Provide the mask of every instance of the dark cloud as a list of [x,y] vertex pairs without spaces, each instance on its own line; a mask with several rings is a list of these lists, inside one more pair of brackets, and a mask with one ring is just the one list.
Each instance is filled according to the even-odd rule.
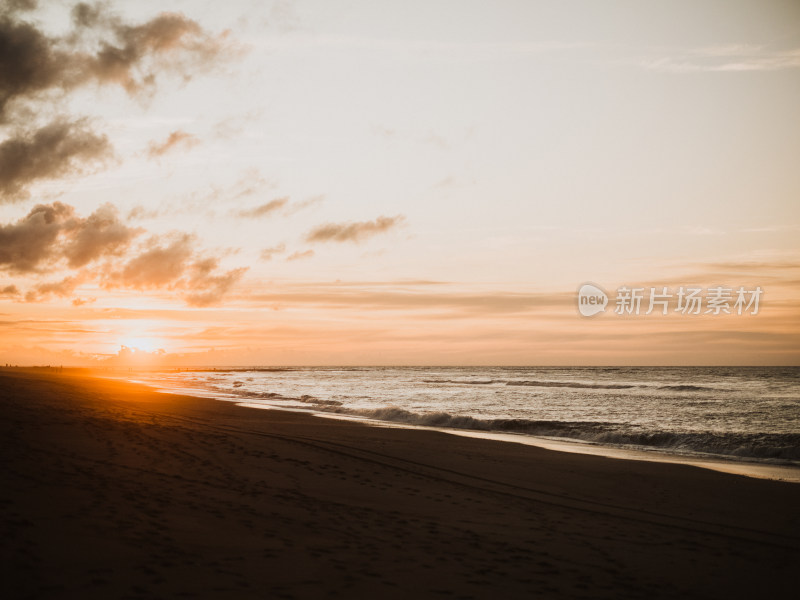
[[27,188],[33,182],[43,179],[52,179],[85,172],[90,166],[100,164],[110,157],[112,152],[108,139],[103,135],[97,135],[89,127],[85,120],[71,121],[58,120],[32,132],[18,132],[15,136],[0,143],[0,200],[10,201],[24,199],[29,196]]
[[7,286],[0,288],[0,295],[5,296],[13,296],[15,297],[20,295],[20,292],[16,285],[7,285]]
[[0,225],[0,266],[12,271],[21,273],[35,271],[41,263],[47,261],[53,256],[58,239],[65,227],[66,222],[74,216],[74,208],[56,201],[51,205],[38,205],[31,210],[29,214],[14,224]]
[[150,144],[147,153],[150,158],[156,158],[178,148],[189,149],[199,144],[200,140],[195,136],[189,133],[180,130],[176,130],[171,132],[167,138],[161,142],[154,142]]
[[72,10],[73,31],[62,37],[52,37],[32,23],[20,20],[16,10],[6,11],[0,18],[0,71],[3,75],[0,85],[0,122],[7,122],[13,103],[39,99],[47,91],[64,91],[90,83],[121,85],[130,95],[153,91],[159,74],[166,72],[178,73],[186,80],[194,73],[207,70],[216,64],[219,58],[230,50],[227,33],[214,37],[194,21],[178,13],[163,13],[148,21],[135,25],[126,23],[105,4],[78,3]]
[[[233,50],[227,35],[213,36],[194,21],[178,13],[163,13],[142,23],[128,23],[103,2],[76,4],[71,11],[72,29],[62,36],[53,36],[23,12],[37,8],[33,0],[0,0],[0,203],[27,199],[33,183],[83,174],[98,167],[114,155],[108,137],[94,131],[87,119],[58,117],[72,90],[87,85],[120,86],[127,94],[147,99],[156,91],[162,76],[172,74],[184,80],[214,67]],[[245,270],[221,271],[218,258],[201,256],[191,235],[183,234],[152,238],[133,252],[133,242],[142,230],[128,226],[112,205],[105,204],[84,219],[70,206],[56,202],[38,205],[17,222],[0,226],[0,271],[38,275],[45,271],[66,270],[69,274],[60,281],[39,283],[25,294],[29,300],[72,295],[83,281],[116,288],[178,290],[190,305],[206,305],[216,302],[240,279]],[[176,129],[165,140],[150,146],[149,155],[156,157],[174,149],[199,143],[193,135]],[[4,296],[19,296],[21,292],[6,285]],[[123,257],[114,267],[109,257]]]
[[99,258],[118,254],[127,249],[131,241],[142,231],[128,226],[120,220],[117,210],[110,204],[103,205],[85,219],[76,215],[73,207],[59,202],[48,205],[37,205],[24,217],[14,224],[0,225],[0,267],[16,273],[36,272],[46,265],[51,266],[64,258],[70,268],[82,267]]
[[289,201],[289,197],[281,197],[273,200],[254,208],[241,210],[236,213],[238,216],[248,218],[259,218],[273,213],[285,207]]
[[[213,36],[194,21],[180,14],[163,13],[141,24],[127,24],[104,3],[75,5],[72,12],[73,30],[63,37],[51,36],[35,23],[21,19],[20,11],[36,8],[36,2],[17,0],[6,2],[0,12],[0,126],[6,129],[0,148],[0,202],[26,199],[28,185],[42,179],[51,179],[82,172],[89,166],[95,166],[113,153],[106,136],[93,132],[86,121],[59,117],[42,126],[42,115],[59,112],[65,94],[78,87],[90,84],[119,85],[131,96],[152,96],[162,73],[173,73],[188,81],[194,74],[212,69],[231,48],[226,35]],[[184,132],[173,132],[166,142],[151,151],[159,155],[176,146],[197,141]]]
[[76,63],[78,56],[60,49],[57,41],[49,37],[30,23],[18,21],[13,17],[17,16],[13,12],[0,16],[0,84],[0,124],[8,123],[11,103],[18,99],[34,99],[43,91],[56,88],[64,89],[73,85],[80,70]]
[[319,226],[308,233],[306,237],[307,242],[360,242],[375,235],[386,232],[402,224],[405,219],[401,214],[393,217],[387,217],[383,216],[371,221],[343,223],[330,223]]

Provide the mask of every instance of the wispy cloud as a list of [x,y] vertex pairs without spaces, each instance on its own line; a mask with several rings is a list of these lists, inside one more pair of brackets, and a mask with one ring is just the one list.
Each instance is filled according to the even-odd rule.
[[147,153],[148,157],[153,158],[158,158],[169,152],[173,151],[179,148],[189,149],[200,144],[200,140],[192,134],[181,130],[173,130],[164,141],[157,142],[153,142],[149,145]]
[[673,73],[724,72],[774,71],[800,68],[800,48],[782,49],[771,49],[760,46],[744,45],[731,45],[699,48],[685,51],[677,51],[641,59],[637,63],[640,67],[653,71]]
[[401,215],[390,217],[383,216],[371,221],[336,223],[329,223],[316,227],[306,235],[306,242],[359,242],[379,234],[384,233],[401,225],[406,219]]
[[471,61],[485,59],[530,55],[539,55],[585,48],[591,44],[584,42],[558,41],[502,41],[496,42],[464,41],[448,41],[424,39],[398,39],[335,35],[326,35],[299,33],[259,40],[255,45],[287,49],[337,48],[379,52],[384,52],[408,54],[410,52],[423,54],[429,58],[443,58],[449,60],[458,60]]
[[75,276],[68,276],[59,281],[42,283],[27,292],[25,296],[26,302],[35,302],[43,300],[53,295],[64,298],[73,295],[77,287],[86,280],[84,274],[80,274]]
[[237,211],[236,214],[241,217],[250,218],[260,218],[275,213],[286,206],[289,201],[289,196],[275,199],[250,209],[245,209]]
[[284,243],[278,245],[262,249],[260,255],[261,260],[268,261],[272,259],[275,256],[284,252],[286,248]]
[[293,253],[286,258],[286,261],[293,261],[305,259],[313,257],[315,254],[314,250],[310,249],[305,251],[298,251]]
[[251,208],[232,211],[234,215],[243,218],[259,218],[276,214],[284,216],[289,216],[297,213],[305,209],[321,203],[324,199],[324,195],[317,195],[302,201],[291,201],[288,196],[277,198],[263,204]]

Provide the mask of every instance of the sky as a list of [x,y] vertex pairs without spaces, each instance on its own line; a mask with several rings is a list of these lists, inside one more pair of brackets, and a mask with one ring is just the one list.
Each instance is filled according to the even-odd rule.
[[[140,0],[93,3],[2,0],[0,28],[0,364],[208,366],[212,365],[799,365],[800,351],[800,3],[791,0],[375,1]],[[608,293],[606,311],[588,318],[579,312],[578,289],[588,281]],[[699,315],[678,311],[679,289],[701,289],[704,302]],[[645,291],[640,314],[619,305],[622,288]],[[709,303],[713,288],[731,289],[731,301],[718,313]],[[734,303],[740,288],[749,298],[760,288],[759,305],[743,311]],[[670,293],[668,312],[647,309],[650,295]]]

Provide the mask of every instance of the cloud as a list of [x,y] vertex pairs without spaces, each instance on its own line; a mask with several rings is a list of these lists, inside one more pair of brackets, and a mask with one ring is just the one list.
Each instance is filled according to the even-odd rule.
[[234,212],[235,215],[244,218],[256,218],[275,213],[280,211],[283,216],[290,216],[310,207],[321,203],[324,199],[324,195],[317,195],[299,202],[290,202],[288,196],[275,199],[259,206],[249,209],[244,209]]
[[315,206],[323,202],[325,197],[324,195],[315,195],[305,200],[298,202],[293,203],[289,206],[285,212],[285,214],[289,215],[294,214],[303,210],[310,207]]
[[112,154],[111,146],[106,136],[95,134],[88,126],[87,122],[82,119],[77,121],[57,120],[35,131],[20,131],[0,144],[0,201],[12,201],[26,199],[29,195],[27,187],[37,180],[52,179],[86,172],[89,166],[103,164]]
[[85,280],[85,276],[81,274],[74,276],[67,276],[60,281],[43,283],[38,285],[32,290],[28,291],[25,296],[26,302],[36,302],[41,301],[53,295],[60,297],[67,297],[72,295],[77,287]]
[[187,283],[188,292],[183,297],[190,306],[203,307],[219,303],[232,287],[246,272],[247,268],[237,268],[221,274],[215,274],[220,262],[217,258],[208,258],[194,263],[191,267]]
[[34,271],[44,262],[52,257],[55,246],[67,220],[73,217],[74,211],[72,207],[55,201],[52,205],[38,205],[32,209],[28,215],[19,220],[16,224],[0,225],[0,266],[14,272],[24,273]]
[[236,213],[238,216],[248,218],[259,218],[273,213],[285,207],[289,201],[289,197],[282,197],[270,201],[254,208],[241,210]]
[[311,307],[322,310],[351,310],[361,313],[365,311],[409,311],[421,316],[427,313],[438,318],[472,318],[478,316],[486,316],[500,318],[509,315],[535,313],[552,315],[557,312],[575,320],[575,292],[535,292],[531,293],[511,292],[506,290],[466,291],[447,284],[431,282],[413,282],[394,281],[381,283],[376,282],[320,284],[288,284],[267,293],[250,295],[247,299],[259,305],[280,306]]
[[452,187],[456,185],[456,179],[452,176],[447,176],[432,186],[435,188],[439,188],[439,189]]
[[140,290],[166,287],[171,285],[182,276],[193,253],[193,245],[194,239],[191,234],[172,234],[166,242],[162,241],[155,237],[151,238],[147,245],[148,249],[128,261],[121,270],[111,273],[109,280],[111,284]]
[[[107,137],[93,129],[89,120],[61,115],[72,91],[85,86],[119,86],[130,96],[147,101],[157,90],[163,75],[176,75],[185,82],[198,73],[210,70],[237,51],[226,33],[215,37],[193,20],[178,13],[163,13],[142,22],[130,22],[112,10],[106,2],[76,4],[71,11],[71,25],[64,35],[55,35],[41,25],[36,15],[22,15],[37,8],[34,0],[4,0],[0,6],[0,203],[26,200],[34,183],[84,174],[102,166],[115,154]],[[192,305],[205,305],[218,301],[239,280],[246,269],[221,270],[218,257],[207,257],[199,251],[194,236],[183,233],[149,238],[149,245],[133,246],[142,229],[129,226],[111,204],[105,204],[84,219],[69,204],[39,204],[18,221],[0,225],[0,271],[36,277],[25,295],[29,300],[72,295],[81,283],[88,282],[111,288],[175,290]],[[175,129],[165,140],[153,142],[147,152],[152,158],[199,142],[194,135]],[[66,271],[60,280],[42,282],[39,278],[45,272]],[[23,292],[6,285],[4,296],[19,297]],[[107,259],[119,257],[115,264]]]
[[[163,13],[148,21],[135,25],[129,24],[103,4],[78,3],[72,10],[73,31],[62,37],[50,36],[31,22],[18,20],[16,10],[8,11],[0,17],[0,72],[4,73],[0,87],[0,123],[7,121],[15,104],[41,99],[43,94],[53,91],[64,92],[79,86],[93,83],[120,85],[131,95],[154,91],[159,73],[178,72],[184,80],[190,79],[192,73],[209,69],[225,54],[232,50],[227,34],[212,36],[193,20],[176,13]],[[27,4],[17,1],[17,5]]]
[[0,15],[4,15],[18,12],[34,10],[38,4],[37,0],[6,0],[5,5],[0,8]]
[[127,217],[129,220],[152,219],[157,218],[160,214],[159,210],[155,209],[147,209],[141,205],[136,205],[129,211]]
[[171,132],[165,141],[159,142],[153,142],[149,145],[147,153],[149,158],[157,158],[171,151],[179,148],[188,149],[198,145],[200,141],[197,137],[189,133],[180,130],[176,130]]
[[37,272],[43,265],[52,266],[64,258],[70,268],[78,268],[103,257],[117,255],[126,250],[134,238],[141,233],[140,229],[130,227],[121,221],[116,208],[109,204],[104,204],[88,217],[84,219],[76,215],[73,207],[59,202],[48,205],[42,204],[36,206],[24,217],[15,223],[0,226],[0,267],[12,272],[23,273]]
[[[85,119],[50,117],[47,124],[43,115],[59,114],[66,94],[79,87],[92,84],[121,86],[130,96],[148,97],[155,93],[160,75],[167,73],[178,74],[185,82],[194,74],[211,69],[234,50],[226,35],[213,36],[192,20],[177,13],[163,13],[143,23],[130,25],[103,3],[91,4],[79,3],[72,10],[73,29],[65,36],[51,36],[34,21],[21,20],[19,12],[36,8],[35,1],[13,0],[0,10],[0,126],[6,129],[4,139],[0,145],[0,201],[25,200],[28,196],[27,186],[39,180],[57,178],[85,172],[88,167],[98,167],[113,154],[111,145],[105,136],[92,131]],[[158,154],[178,145],[191,144],[194,140],[182,132],[174,132],[166,142],[152,151]]]
[[[117,209],[109,204],[103,205],[86,218],[81,218],[70,205],[55,202],[50,205],[38,205],[16,223],[0,226],[0,269],[19,274],[41,274],[47,266],[50,272],[67,268],[74,271],[59,281],[38,283],[23,295],[28,302],[40,301],[51,296],[68,297],[83,283],[94,282],[108,289],[156,290],[175,291],[191,306],[206,306],[219,302],[248,269],[244,268],[221,271],[219,257],[205,255],[197,249],[194,235],[177,232],[163,236],[152,236],[137,247],[131,245],[144,230],[130,227],[120,219]],[[8,297],[19,297],[23,294],[14,286],[5,286],[0,295]],[[111,257],[123,257],[121,261],[102,260]]]
[[77,27],[104,31],[107,37],[99,42],[96,54],[85,62],[86,75],[100,82],[120,84],[130,95],[138,94],[154,87],[157,74],[163,71],[176,71],[188,80],[192,71],[207,69],[225,48],[226,34],[215,38],[203,30],[197,22],[177,13],[163,13],[141,25],[127,25],[116,15],[104,13],[99,4],[88,8],[86,4],[79,4],[72,13]]
[[372,221],[341,223],[328,223],[315,228],[306,235],[306,242],[360,242],[368,238],[388,231],[402,224],[405,219],[401,214],[393,217],[382,216]]
[[177,232],[166,236],[150,238],[140,252],[132,257],[119,270],[106,270],[103,277],[103,286],[109,289],[118,288],[142,290],[169,290],[178,291],[183,299],[191,306],[207,306],[218,303],[244,274],[248,268],[239,268],[220,273],[218,257],[202,257],[195,248],[195,237],[189,234]]
[[260,254],[261,260],[268,261],[272,259],[276,255],[285,252],[285,244],[280,244],[275,246],[263,249]]
[[800,68],[800,48],[784,49],[780,50],[748,45],[729,45],[700,48],[675,53],[671,56],[662,56],[640,60],[639,65],[647,70],[671,73],[724,72],[773,71]]
[[81,267],[102,256],[116,255],[127,248],[135,237],[144,231],[142,229],[130,227],[121,221],[117,210],[113,205],[106,203],[70,231],[70,238],[64,249],[64,255],[67,259],[70,267],[74,268]]
[[76,76],[75,56],[58,48],[58,41],[49,37],[30,23],[16,21],[15,12],[7,13],[0,16],[0,71],[3,75],[0,85],[0,125],[8,121],[10,104],[18,99],[31,99],[47,89],[70,87]]
[[298,251],[290,255],[286,259],[286,261],[292,261],[304,259],[313,257],[315,255],[315,251],[310,249],[305,251]]

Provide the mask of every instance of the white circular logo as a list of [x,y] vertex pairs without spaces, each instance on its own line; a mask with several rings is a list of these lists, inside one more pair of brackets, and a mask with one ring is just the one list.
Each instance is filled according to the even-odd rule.
[[599,287],[590,283],[585,283],[578,289],[578,309],[581,315],[589,317],[605,311],[608,301],[608,295]]

